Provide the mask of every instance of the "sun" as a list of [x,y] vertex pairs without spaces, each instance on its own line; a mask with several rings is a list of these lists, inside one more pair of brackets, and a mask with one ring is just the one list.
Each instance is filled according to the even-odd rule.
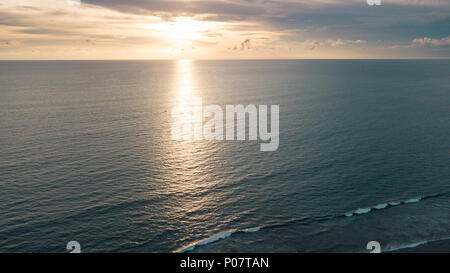
[[214,24],[202,21],[196,21],[189,17],[177,17],[172,21],[168,22],[164,22],[156,25],[151,28],[154,30],[165,39],[172,42],[183,43],[193,41],[206,39],[205,34],[212,30],[214,28]]

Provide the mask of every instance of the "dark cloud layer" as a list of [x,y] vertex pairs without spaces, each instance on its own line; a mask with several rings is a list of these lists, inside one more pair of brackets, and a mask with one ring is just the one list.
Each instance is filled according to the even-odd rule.
[[122,12],[142,14],[167,13],[176,15],[185,14],[203,14],[238,15],[256,15],[264,13],[264,8],[255,4],[268,1],[198,1],[162,0],[130,0],[126,1],[120,0],[87,0],[82,3],[93,4]]
[[[259,0],[197,0],[193,1],[171,0],[86,0],[82,2],[126,13],[145,14],[154,14],[163,13],[169,16],[194,15],[201,20],[218,21],[253,21],[260,22],[266,28],[271,28],[275,30],[301,29],[313,31],[317,37],[321,35],[332,35],[336,38],[344,35],[349,39],[363,38],[369,40],[407,40],[419,36],[427,35],[444,37],[449,35],[450,0],[434,1],[436,0],[424,1],[383,0],[383,6],[376,7],[367,5],[365,0],[334,1],[300,0],[281,1]],[[355,37],[361,34],[365,37]]]

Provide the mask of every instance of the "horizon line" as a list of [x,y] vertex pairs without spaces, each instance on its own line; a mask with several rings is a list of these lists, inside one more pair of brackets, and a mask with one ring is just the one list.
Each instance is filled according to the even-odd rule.
[[207,59],[191,59],[187,58],[171,59],[144,59],[146,58],[138,59],[89,59],[0,59],[0,61],[180,61],[184,60],[197,61],[254,61],[287,60],[449,60],[450,56],[448,57],[408,57],[386,58],[238,58],[229,58],[219,59],[221,58],[213,59],[215,58]]

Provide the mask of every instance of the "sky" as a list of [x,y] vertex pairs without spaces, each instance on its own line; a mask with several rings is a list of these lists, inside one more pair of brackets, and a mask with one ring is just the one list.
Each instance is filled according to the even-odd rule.
[[0,59],[195,59],[316,59],[425,58],[450,58],[450,0],[381,0],[381,5],[368,5],[366,0],[195,0],[61,0],[0,0]]

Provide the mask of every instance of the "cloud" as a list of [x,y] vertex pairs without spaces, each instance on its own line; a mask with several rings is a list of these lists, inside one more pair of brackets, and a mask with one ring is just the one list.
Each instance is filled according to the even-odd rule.
[[328,40],[327,39],[326,44],[332,47],[344,46],[349,45],[357,45],[366,43],[366,41],[364,40],[346,40],[339,39],[335,40]]
[[18,14],[7,12],[0,10],[0,26],[12,26],[17,27],[28,26],[32,26],[33,24],[34,23],[29,20],[28,20],[19,14]]
[[437,47],[450,46],[450,36],[440,39],[434,39],[426,37],[422,38],[415,38],[410,46],[412,48],[422,48]]
[[[116,56],[118,52],[127,58],[132,53],[138,58],[143,54],[142,58],[178,58],[175,52],[184,47],[185,58],[225,58],[246,57],[270,58],[272,53],[279,57],[320,57],[324,54],[335,57],[350,56],[359,52],[364,57],[384,57],[390,50],[403,56],[419,56],[423,53],[444,57],[450,56],[449,38],[450,16],[450,0],[382,0],[382,7],[368,7],[365,0],[142,0],[82,0],[82,5],[73,7],[66,4],[66,0],[31,0],[19,3],[15,0],[3,0],[0,6],[0,36],[1,58],[7,58],[7,46],[19,57],[37,49],[50,55],[59,51],[61,55],[70,54],[73,47],[88,48],[103,56]],[[168,30],[160,27],[175,22],[181,17],[189,19],[185,29],[193,28],[195,39],[176,39],[178,34],[168,35]],[[195,45],[199,53],[195,56],[192,50],[186,50]],[[20,46],[13,48],[10,41],[20,41]],[[439,48],[439,50],[428,50],[428,48]]]
[[250,39],[245,39],[240,45],[240,49],[241,51],[246,49],[250,49]]
[[449,6],[450,4],[448,0],[383,0],[385,1],[382,0],[382,4],[384,2],[386,2],[386,4],[396,4],[400,5],[419,6]]
[[[366,0],[269,0],[195,0],[191,1],[177,0],[129,0],[125,1],[121,0],[84,0],[81,2],[129,13],[154,13],[158,12],[177,13],[209,14],[232,15],[246,15],[273,14],[298,12],[306,9],[329,8],[334,8],[338,6],[357,6],[366,8]],[[407,6],[450,6],[449,0],[383,0],[383,5],[388,6],[396,5]]]
[[251,40],[248,38],[241,42],[239,46],[237,45],[236,45],[232,47],[228,48],[228,50],[236,51],[240,50],[239,51],[249,50],[251,47]]
[[303,43],[303,45],[307,48],[311,50],[313,50],[320,46],[322,44],[319,41],[315,40],[309,40]]
[[351,46],[364,44],[368,41],[362,40],[346,40],[340,39],[332,40],[334,39],[330,39],[326,40],[320,40],[322,41],[316,40],[308,40],[301,43],[303,46],[311,50],[313,50],[319,47],[326,47],[324,46],[332,47],[336,47]]
[[264,13],[264,7],[257,5],[258,2],[262,3],[262,1],[254,1],[236,0],[226,1],[196,0],[192,1],[174,0],[130,0],[126,1],[120,0],[84,0],[83,3],[91,4],[126,13],[145,14],[170,13],[174,16],[199,14],[226,15],[256,15]]
[[0,40],[0,48],[5,48],[14,47],[19,45],[19,41],[15,40]]

